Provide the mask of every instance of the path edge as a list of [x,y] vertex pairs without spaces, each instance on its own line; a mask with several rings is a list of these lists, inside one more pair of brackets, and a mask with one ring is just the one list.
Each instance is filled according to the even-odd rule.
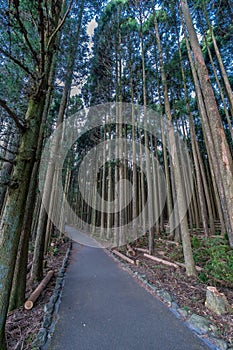
[[58,313],[62,295],[63,289],[65,282],[66,271],[68,266],[70,255],[72,248],[72,240],[69,240],[69,244],[64,258],[60,269],[56,279],[56,284],[52,295],[48,303],[44,307],[44,314],[40,329],[36,336],[35,340],[33,341],[31,350],[46,350],[50,344],[55,328],[58,318],[59,318]]
[[226,342],[222,339],[217,336],[214,331],[210,332],[210,330],[206,328],[206,331],[196,326],[194,322],[192,322],[192,317],[195,316],[207,321],[205,318],[194,313],[190,315],[186,315],[184,309],[179,307],[177,303],[173,298],[170,293],[166,291],[156,287],[148,281],[145,275],[139,273],[134,271],[129,263],[123,261],[115,255],[112,251],[108,249],[104,249],[105,253],[121,266],[121,268],[126,271],[140,282],[145,289],[156,297],[164,304],[168,307],[169,311],[173,313],[179,320],[183,321],[184,325],[187,327],[200,339],[212,350],[233,350],[233,346]]

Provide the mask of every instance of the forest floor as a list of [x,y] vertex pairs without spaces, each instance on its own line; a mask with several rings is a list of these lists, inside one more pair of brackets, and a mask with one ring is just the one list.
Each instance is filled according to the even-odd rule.
[[[68,247],[68,243],[60,240],[52,243],[52,245],[49,249],[49,252],[46,257],[46,267],[44,270],[44,275],[50,270],[54,270],[54,275],[51,280],[47,286],[42,292],[34,307],[30,310],[27,310],[22,307],[11,312],[8,315],[6,327],[6,335],[8,347],[9,350],[29,350],[33,347],[31,345],[35,338],[41,326],[44,314],[44,307],[48,302],[53,293],[56,282],[56,278],[59,271],[62,265],[63,260],[66,254]],[[28,296],[30,291],[29,288],[29,283],[28,283],[26,295]],[[29,257],[29,262],[32,261],[32,253]]]
[[[172,297],[174,301],[178,304],[180,308],[184,308],[190,316],[194,313],[209,319],[213,325],[217,327],[217,334],[219,338],[221,338],[233,347],[233,314],[228,314],[219,316],[209,310],[205,307],[206,291],[207,286],[215,286],[219,292],[223,293],[233,308],[233,285],[228,282],[209,278],[208,283],[204,283],[198,279],[188,277],[185,273],[185,269],[181,267],[177,269],[173,267],[167,266],[152,260],[145,257],[143,252],[137,251],[134,259],[140,261],[139,265],[132,265],[131,268],[134,272],[138,272],[140,275],[144,275],[145,279],[159,289],[167,291]],[[168,243],[164,240],[157,240],[155,245],[154,256],[173,262],[178,261],[178,257],[182,248],[181,246]],[[143,246],[143,240],[131,247],[138,247],[146,249],[148,247],[147,242]],[[119,252],[126,253],[126,249],[119,249]],[[169,259],[168,257],[174,257]],[[201,264],[197,264],[201,267]]]
[[[155,262],[145,257],[142,252],[137,251],[135,258],[140,261],[139,266],[132,265],[131,269],[145,276],[146,279],[160,289],[165,290],[170,294],[180,307],[185,309],[188,314],[196,313],[209,319],[213,325],[217,327],[218,331],[218,336],[233,346],[233,315],[225,315],[219,316],[208,310],[205,306],[206,289],[207,285],[216,286],[219,291],[225,294],[231,305],[233,301],[233,286],[229,283],[222,281],[208,280],[208,284],[203,282],[198,279],[191,278],[186,276],[185,271],[182,267],[178,269]],[[58,241],[51,249],[46,258],[47,263],[45,273],[51,269],[55,271],[54,276],[46,288],[42,293],[32,310],[28,311],[22,307],[12,312],[8,315],[6,331],[8,346],[9,350],[30,350],[33,341],[40,328],[44,312],[44,306],[49,300],[53,292],[57,276],[68,247],[68,243]],[[162,259],[166,256],[166,260],[173,261],[178,261],[181,247],[177,245],[170,244],[162,240],[156,240],[154,255]],[[147,242],[143,239],[137,242],[133,247],[147,248]],[[126,254],[126,250],[123,248],[118,250]]]

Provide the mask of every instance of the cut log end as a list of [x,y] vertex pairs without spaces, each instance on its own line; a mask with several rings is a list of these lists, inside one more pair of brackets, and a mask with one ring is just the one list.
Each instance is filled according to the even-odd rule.
[[24,305],[24,308],[27,310],[31,310],[33,308],[34,304],[31,300],[27,300]]
[[33,308],[34,304],[40,295],[43,290],[47,285],[51,279],[54,273],[54,271],[52,270],[50,270],[45,277],[37,287],[34,291],[35,292],[31,293],[28,299],[25,303],[24,306],[26,310],[30,310]]
[[112,252],[116,255],[120,257],[122,259],[128,262],[129,263],[134,265],[135,263],[133,259],[131,259],[123,254],[114,249]]

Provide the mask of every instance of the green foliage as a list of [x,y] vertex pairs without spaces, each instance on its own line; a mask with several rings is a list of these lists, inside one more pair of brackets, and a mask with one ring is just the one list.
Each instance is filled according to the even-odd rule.
[[233,250],[230,248],[226,239],[217,235],[216,238],[208,238],[204,240],[200,240],[195,235],[192,240],[193,245],[194,255],[195,262],[201,264],[204,268],[203,272],[199,274],[199,279],[204,282],[207,282],[207,280],[212,278],[216,280],[221,280],[227,282],[233,283]]
[[197,236],[193,236],[192,239],[192,245],[194,249],[198,249],[200,246],[200,241]]

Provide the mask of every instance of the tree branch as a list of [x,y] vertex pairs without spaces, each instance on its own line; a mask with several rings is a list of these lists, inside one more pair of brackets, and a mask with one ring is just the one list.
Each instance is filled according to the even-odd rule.
[[40,47],[41,63],[40,61],[41,66],[40,71],[43,72],[44,72],[45,60],[45,36],[44,19],[44,15],[43,8],[41,2],[42,1],[38,1],[38,8],[39,18],[38,31],[40,38]]
[[26,126],[21,123],[18,118],[15,112],[10,109],[7,105],[6,101],[5,101],[1,99],[0,100],[0,105],[8,114],[15,122],[17,126],[20,130],[24,132],[26,130]]
[[58,25],[57,27],[51,35],[48,42],[47,47],[48,50],[51,44],[52,40],[59,30],[60,30],[64,23],[72,7],[73,1],[74,0],[71,0],[68,8],[64,16],[61,21]]
[[6,162],[11,164],[14,165],[15,163],[15,161],[7,159],[1,156],[0,157],[0,161]]
[[14,57],[9,53],[0,47],[0,52],[5,56],[10,59],[15,63],[21,68],[29,75],[35,80],[36,80],[36,78],[30,70],[21,63],[21,61],[20,61]]
[[36,51],[33,48],[31,44],[29,39],[28,38],[28,34],[26,29],[20,17],[19,6],[19,1],[15,0],[13,0],[14,5],[16,10],[15,17],[19,24],[20,28],[21,31],[28,46],[31,52],[33,57],[39,67],[39,63],[40,64]]
[[8,148],[3,146],[0,144],[0,148],[7,152],[13,154],[11,155],[16,155],[17,153],[17,152],[9,150]]

